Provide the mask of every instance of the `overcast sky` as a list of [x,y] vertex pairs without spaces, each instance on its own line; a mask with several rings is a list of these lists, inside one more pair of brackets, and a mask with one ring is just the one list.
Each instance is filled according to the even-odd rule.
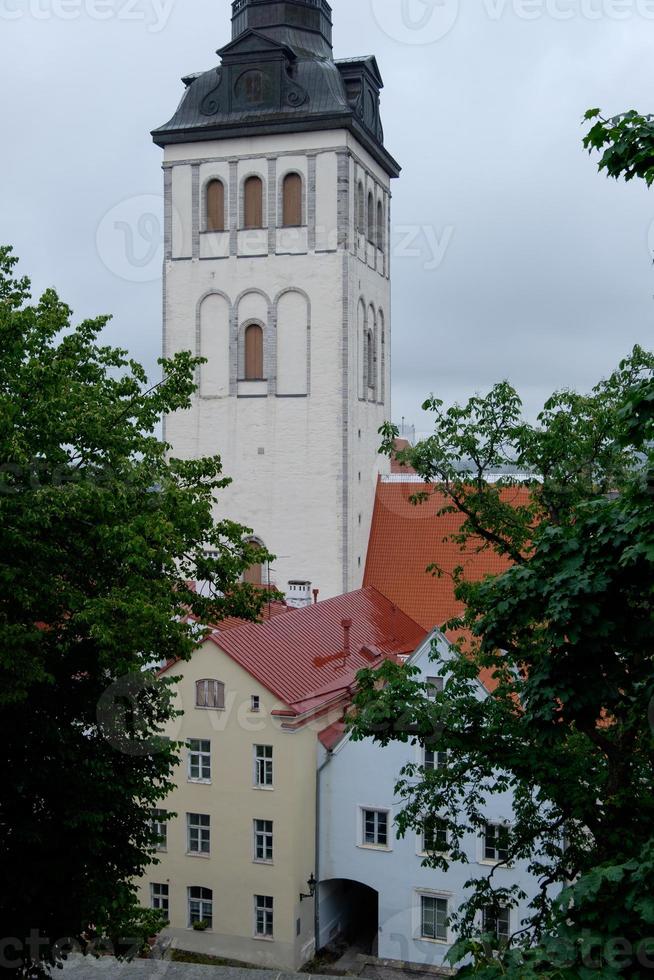
[[[631,107],[654,113],[654,0],[333,0],[336,57],[376,53],[385,81],[382,106],[387,146],[404,167],[393,200],[393,416],[426,427],[418,405],[432,391],[449,402],[486,389],[496,380],[509,378],[519,389],[531,414],[557,386],[589,387],[637,343],[654,347],[654,194],[641,185],[610,182],[581,148],[583,112],[594,105],[612,114]],[[229,40],[231,4],[224,0],[0,0],[0,78],[3,94],[0,163],[0,240],[14,245],[37,291],[54,284],[79,318],[107,311],[115,315],[106,340],[126,346],[155,376],[161,329],[159,218],[161,206],[161,151],[152,144],[148,131],[170,118],[182,94],[181,75],[216,65],[215,50]],[[125,241],[131,244],[134,263],[125,259]]]

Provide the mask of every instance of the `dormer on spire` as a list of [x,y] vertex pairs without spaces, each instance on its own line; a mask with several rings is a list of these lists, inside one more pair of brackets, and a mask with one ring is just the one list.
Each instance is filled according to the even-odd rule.
[[249,30],[256,30],[281,43],[325,57],[332,57],[332,10],[327,0],[234,0],[232,7],[232,35],[233,41]]

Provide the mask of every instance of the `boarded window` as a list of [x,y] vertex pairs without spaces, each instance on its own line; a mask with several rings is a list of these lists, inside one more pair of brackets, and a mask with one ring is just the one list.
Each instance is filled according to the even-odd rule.
[[283,227],[297,227],[302,225],[302,181],[300,175],[296,174],[289,174],[284,178],[283,187]]
[[377,203],[377,229],[376,244],[379,249],[383,250],[384,244],[384,209],[381,200]]
[[369,242],[374,243],[375,239],[375,213],[374,198],[371,191],[368,196],[368,211],[367,234]]
[[206,196],[207,230],[213,232],[223,232],[225,229],[225,201],[224,186],[221,180],[212,180],[207,184]]
[[258,325],[252,324],[246,328],[245,335],[245,380],[263,380],[264,376],[263,365],[264,361],[263,352],[263,329]]
[[259,177],[254,176],[249,178],[245,181],[244,190],[244,227],[247,229],[257,229],[263,227],[263,184]]
[[[243,582],[253,585],[258,586],[263,586],[263,564],[256,564],[251,566],[243,573]],[[257,542],[250,542],[251,547],[258,549],[261,547]]]

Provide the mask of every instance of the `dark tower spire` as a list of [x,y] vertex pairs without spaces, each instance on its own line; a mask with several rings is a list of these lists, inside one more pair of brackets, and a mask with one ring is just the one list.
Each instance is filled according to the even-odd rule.
[[285,43],[294,48],[311,52],[315,56],[332,57],[332,10],[327,0],[235,0],[232,4],[232,36],[234,40],[246,31],[254,29],[281,43]]

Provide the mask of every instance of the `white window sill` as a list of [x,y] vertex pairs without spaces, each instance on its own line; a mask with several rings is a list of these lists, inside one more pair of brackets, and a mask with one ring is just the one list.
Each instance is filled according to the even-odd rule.
[[500,860],[491,859],[485,858],[481,858],[478,863],[481,865],[488,867],[500,867],[500,870],[504,869],[508,870],[512,870],[513,866],[504,862]]
[[451,944],[450,940],[446,939],[436,939],[420,935],[415,937],[417,941],[429,943],[434,945],[443,946],[447,946]]
[[274,791],[274,786],[262,785],[258,785],[254,784],[253,789],[263,791]]
[[423,859],[435,857],[441,857],[448,860],[451,859],[451,851],[418,851],[417,856]]
[[211,856],[210,853],[202,852],[187,851],[186,854],[187,857],[203,859],[204,860],[209,860]]
[[262,936],[254,935],[253,938],[256,941],[271,943],[275,942],[274,936]]
[[254,857],[253,863],[257,865],[274,866],[274,860],[258,859]]
[[196,705],[196,710],[217,711],[224,712],[226,709],[223,707],[216,707]]
[[199,778],[187,777],[187,782],[192,784],[203,785],[212,785],[212,779],[203,779]]
[[361,849],[379,852],[392,852],[393,848],[392,848],[387,845],[383,845],[367,844],[362,843],[355,845],[360,849]]

